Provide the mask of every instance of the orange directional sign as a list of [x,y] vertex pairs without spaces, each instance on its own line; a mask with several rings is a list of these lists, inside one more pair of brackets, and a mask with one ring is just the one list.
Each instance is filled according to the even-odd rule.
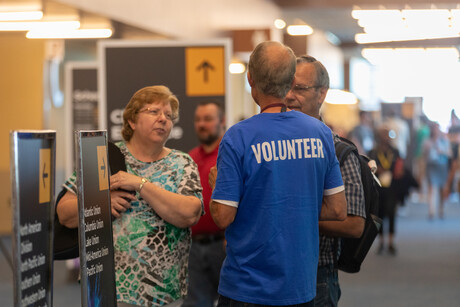
[[186,90],[187,96],[210,96],[225,95],[225,68],[224,47],[187,47],[185,50],[186,74]]
[[51,174],[50,176],[51,164],[51,151],[48,147],[47,149],[40,149],[39,154],[39,164],[40,162],[39,169],[39,204],[46,203],[50,203],[50,180]]
[[106,159],[107,161],[107,153],[106,146],[97,146],[98,169],[99,179],[99,189],[100,191],[107,190],[108,188],[108,165]]

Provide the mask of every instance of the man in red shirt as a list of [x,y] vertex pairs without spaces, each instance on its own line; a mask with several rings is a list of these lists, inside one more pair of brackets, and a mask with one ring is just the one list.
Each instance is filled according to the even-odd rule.
[[220,142],[225,132],[225,118],[223,106],[219,103],[215,101],[204,101],[199,103],[195,111],[195,120],[194,118],[195,131],[199,139],[200,145],[192,149],[189,153],[192,158],[198,165],[203,192],[204,209],[206,213],[195,226],[192,227],[192,245],[189,260],[189,282],[188,295],[182,306],[185,307],[212,307],[218,296],[217,290],[219,281],[219,276],[222,263],[225,257],[224,242],[224,233],[216,225],[213,220],[209,210],[209,203],[212,191],[208,181],[208,177],[211,167],[215,166]]

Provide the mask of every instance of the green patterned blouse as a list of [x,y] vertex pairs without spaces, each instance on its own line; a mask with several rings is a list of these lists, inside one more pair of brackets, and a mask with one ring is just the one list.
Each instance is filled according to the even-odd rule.
[[[115,265],[117,296],[117,301],[142,306],[162,306],[184,297],[187,291],[187,275],[188,259],[191,242],[190,228],[178,228],[165,221],[137,194],[138,200],[131,202],[131,207],[112,223],[115,255]],[[201,186],[197,167],[189,155],[173,149],[168,155],[158,161],[147,163],[137,160],[129,151],[124,142],[120,142],[116,144],[124,155],[128,173],[147,178],[151,182],[166,190],[186,196],[196,196],[202,201]],[[75,193],[75,176],[73,175],[64,185]]]

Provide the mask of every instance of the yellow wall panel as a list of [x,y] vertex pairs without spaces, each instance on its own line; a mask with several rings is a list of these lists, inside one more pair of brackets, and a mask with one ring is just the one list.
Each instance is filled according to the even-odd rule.
[[9,170],[9,131],[20,129],[42,129],[43,125],[43,93],[42,84],[43,76],[44,44],[44,40],[30,40],[25,38],[25,33],[0,33],[0,103],[1,107],[0,136],[0,171]]
[[19,33],[0,33],[0,149],[0,209],[3,213],[0,217],[0,235],[11,233],[11,222],[12,218],[11,207],[10,159],[9,131],[21,129],[43,129],[43,91],[42,87],[44,54],[44,40],[29,40],[25,38],[25,32]]

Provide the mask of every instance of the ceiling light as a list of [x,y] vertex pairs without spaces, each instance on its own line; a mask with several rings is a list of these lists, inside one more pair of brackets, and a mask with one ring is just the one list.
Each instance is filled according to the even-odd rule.
[[356,96],[352,93],[347,91],[336,89],[329,89],[327,93],[325,100],[325,102],[329,103],[330,104],[357,104],[358,100]]
[[24,11],[22,12],[0,12],[0,21],[9,21],[28,20],[39,20],[43,18],[43,12],[41,11]]
[[379,34],[359,33],[355,35],[355,41],[360,44],[375,43],[386,42],[401,41],[422,40],[431,39],[454,38],[460,37],[460,33],[452,33],[454,32],[448,33],[446,30],[446,33],[426,33],[428,34],[422,33],[389,33]]
[[286,22],[284,20],[280,19],[276,19],[274,22],[275,27],[278,29],[284,29],[286,26]]
[[18,22],[19,21],[13,22],[0,22],[0,31],[21,31],[40,30],[69,29],[77,29],[81,26],[79,21],[40,21]]
[[452,47],[453,48],[382,48],[364,48],[361,53],[363,57],[367,59],[372,65],[386,65],[386,63],[402,63],[415,62],[419,63],[432,61],[433,58],[436,58],[438,62],[442,60],[443,62],[452,63],[458,62],[459,56],[459,52],[457,48]]
[[113,33],[111,29],[76,29],[72,30],[64,29],[55,29],[53,30],[32,30],[27,33],[25,37],[32,39],[76,39],[78,38],[82,39],[105,38],[111,37]]
[[242,63],[231,63],[229,66],[229,72],[232,74],[241,74],[245,72],[246,68],[244,64]]
[[290,35],[296,36],[299,35],[309,35],[313,33],[313,29],[310,26],[306,25],[292,25],[287,27],[287,33]]
[[401,14],[401,10],[383,10],[380,9],[376,10],[352,10],[351,14],[354,19],[359,19],[357,20],[364,19],[368,19],[379,18],[380,16],[384,16],[387,18],[399,18]]
[[414,10],[385,10],[356,10],[352,11],[352,16],[358,20],[358,24],[362,27],[365,33],[360,33],[355,36],[355,41],[361,44],[381,42],[400,41],[419,40],[460,37],[460,22],[459,20],[460,14],[459,10],[434,9]]

